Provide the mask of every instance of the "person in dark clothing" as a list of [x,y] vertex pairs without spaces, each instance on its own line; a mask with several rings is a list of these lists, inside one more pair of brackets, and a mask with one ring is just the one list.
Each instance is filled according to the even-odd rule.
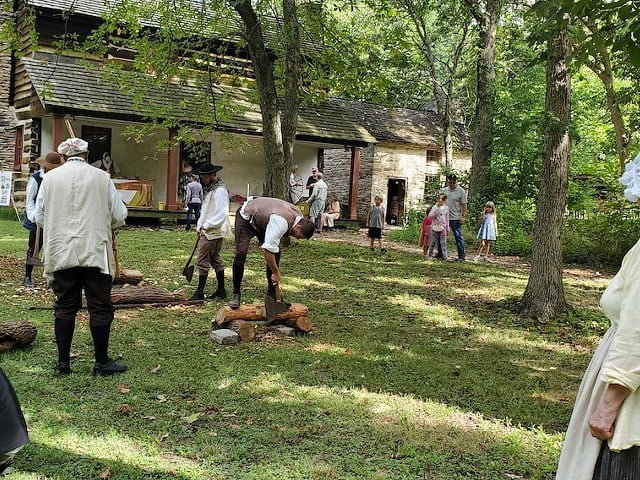
[[28,432],[26,423],[16,394],[12,385],[2,369],[0,367],[0,476],[6,475],[12,472],[11,464],[14,457],[18,451],[28,443]]
[[65,160],[56,152],[50,152],[40,158],[36,161],[40,165],[41,169],[32,174],[28,182],[26,192],[26,211],[23,223],[23,227],[29,231],[29,235],[27,255],[27,259],[25,266],[25,274],[22,285],[27,288],[35,288],[32,278],[34,264],[28,260],[33,258],[37,251],[36,246],[41,246],[43,238],[42,230],[38,229],[34,219],[37,194],[38,194],[45,173],[63,164]]

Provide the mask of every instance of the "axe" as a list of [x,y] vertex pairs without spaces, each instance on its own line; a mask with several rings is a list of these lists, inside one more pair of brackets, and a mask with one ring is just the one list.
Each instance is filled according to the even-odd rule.
[[275,293],[275,299],[268,294],[265,297],[265,315],[267,319],[268,324],[272,323],[275,319],[276,316],[280,313],[287,311],[290,306],[287,302],[283,302],[281,298],[279,283],[274,283]]
[[199,243],[200,233],[198,233],[194,247],[189,258],[184,266],[182,270],[182,274],[190,284],[194,273],[194,265],[190,265],[194,255]]
[[36,227],[36,234],[34,250],[32,256],[27,256],[26,264],[32,266],[43,266],[43,262],[39,259],[40,243],[41,232],[41,228],[38,224]]

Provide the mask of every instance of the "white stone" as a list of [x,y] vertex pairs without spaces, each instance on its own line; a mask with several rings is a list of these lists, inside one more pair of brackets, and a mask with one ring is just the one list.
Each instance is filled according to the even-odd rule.
[[234,344],[239,341],[239,337],[237,333],[229,329],[220,329],[212,331],[210,336],[211,340],[223,345],[230,344]]

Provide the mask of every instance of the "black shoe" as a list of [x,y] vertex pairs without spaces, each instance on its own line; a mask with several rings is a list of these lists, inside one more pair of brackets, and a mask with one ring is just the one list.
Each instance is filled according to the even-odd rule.
[[381,253],[387,253],[387,252],[386,248],[382,248],[381,251]]
[[229,303],[229,307],[232,309],[238,309],[240,305],[240,295],[238,294],[233,294],[232,298]]
[[226,290],[221,290],[219,289],[215,291],[209,298],[215,300],[217,299],[224,300],[226,299]]
[[7,461],[7,462],[0,464],[0,476],[7,476],[12,473],[13,469],[12,467],[11,460]]
[[58,364],[54,367],[55,373],[59,376],[67,376],[71,373],[70,364],[71,363],[65,362],[58,362]]
[[196,289],[190,299],[191,301],[198,300],[204,300],[204,291],[200,289]]
[[24,277],[22,284],[23,287],[30,288],[35,288],[35,285],[32,280],[31,277]]
[[127,366],[123,364],[119,364],[114,361],[110,359],[106,364],[101,364],[96,362],[93,369],[93,376],[108,376],[123,373],[127,370]]

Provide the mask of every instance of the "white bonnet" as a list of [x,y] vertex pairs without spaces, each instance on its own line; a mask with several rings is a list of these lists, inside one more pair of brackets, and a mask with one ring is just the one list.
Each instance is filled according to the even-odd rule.
[[88,144],[86,141],[79,138],[69,138],[60,144],[57,149],[58,153],[65,156],[71,156],[87,152],[88,150]]

